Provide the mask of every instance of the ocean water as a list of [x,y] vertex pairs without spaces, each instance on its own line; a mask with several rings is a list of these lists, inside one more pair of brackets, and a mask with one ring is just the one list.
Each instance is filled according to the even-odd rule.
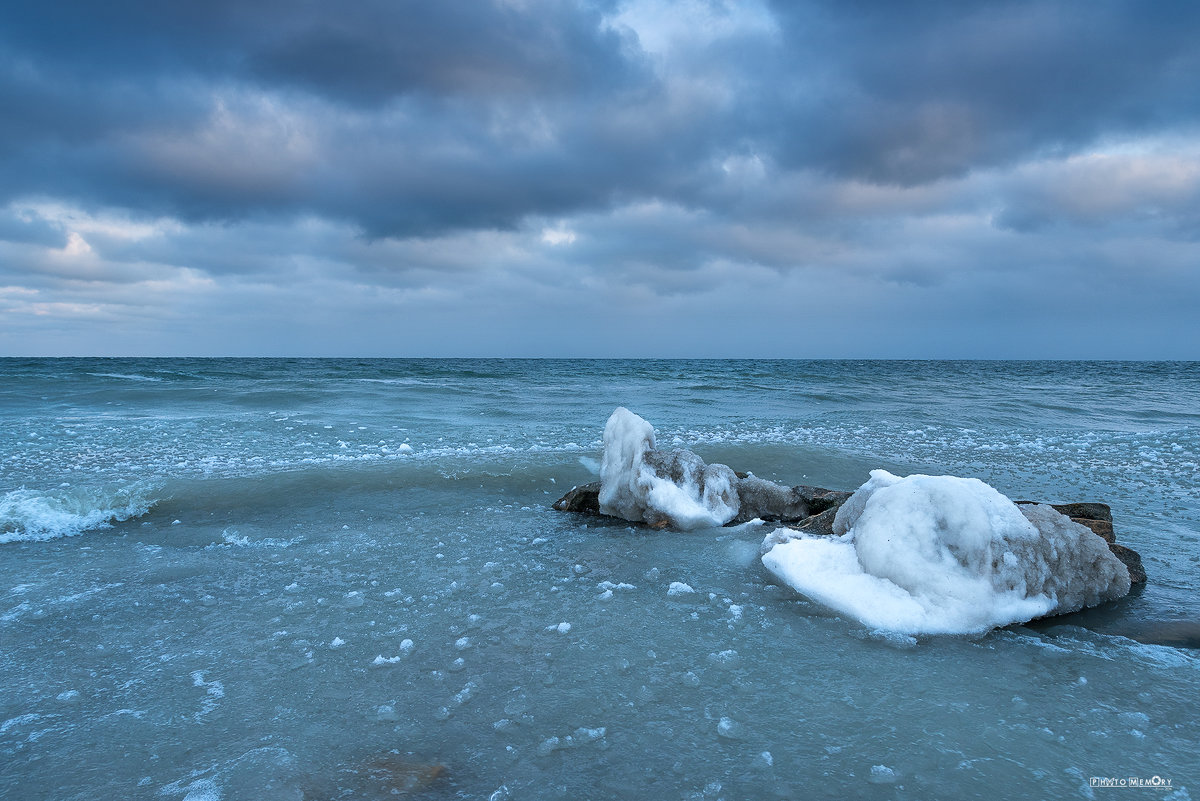
[[[1200,365],[1194,363],[658,361],[0,359],[0,797],[7,799],[718,798],[1187,798],[1200,795],[1200,650],[1125,637],[1200,618]],[[872,468],[979,477],[1013,498],[1110,503],[1119,539],[1141,552],[1150,581],[1145,591],[1092,613],[970,637],[905,638],[867,629],[772,584],[756,559],[764,528],[751,526],[673,533],[557,513],[549,505],[571,486],[595,479],[605,418],[623,404],[655,424],[660,445],[690,447],[703,457],[777,481],[854,489]],[[1169,789],[1103,789],[1092,779],[1170,781]]]

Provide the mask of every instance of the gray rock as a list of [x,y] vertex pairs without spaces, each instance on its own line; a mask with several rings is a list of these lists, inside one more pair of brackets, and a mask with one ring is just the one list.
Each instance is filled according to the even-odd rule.
[[1115,542],[1109,542],[1108,547],[1112,552],[1126,567],[1129,573],[1131,585],[1135,587],[1145,584],[1148,578],[1142,565],[1140,554],[1132,549]]
[[1009,542],[1020,565],[1042,564],[1049,568],[1047,572],[1027,571],[1020,582],[1027,593],[1053,597],[1057,602],[1050,614],[1064,614],[1119,598],[1129,594],[1132,581],[1128,571],[1102,538],[1049,505],[1022,504],[1019,508],[1041,536],[1030,541],[1020,540]]
[[778,522],[794,522],[802,520],[813,514],[809,496],[801,490],[812,489],[805,487],[788,487],[753,476],[749,475],[738,479],[736,487],[740,500],[739,514],[729,523],[735,525],[757,518],[767,521]]
[[[1127,568],[1132,586],[1136,588],[1145,584],[1147,578],[1139,553],[1117,542],[1112,520],[1111,508],[1106,504],[1098,502],[1078,502],[1063,504],[1051,504],[1052,508],[1068,517],[1074,522],[1086,527],[1106,541],[1110,550]],[[1021,506],[1038,503],[1034,501],[1023,500],[1016,502]]]
[[[741,505],[738,514],[728,525],[735,525],[757,518],[786,525],[792,530],[810,535],[829,536],[834,534],[832,524],[837,511],[852,493],[804,485],[788,487],[744,473],[737,473],[734,479]],[[1102,538],[1110,550],[1127,568],[1131,584],[1135,589],[1146,584],[1147,578],[1139,553],[1116,541],[1110,506],[1099,501],[1049,505],[1054,509]],[[661,476],[669,478],[694,474],[702,485],[705,470],[715,468],[729,469],[722,465],[705,465],[699,457],[689,451],[655,451],[647,455],[647,460]],[[599,481],[575,487],[552,505],[554,510],[605,517],[600,511],[598,500],[600,485]],[[1038,502],[1023,500],[1018,505],[1032,505]]]
[[597,481],[574,487],[553,504],[552,508],[557,511],[573,512],[582,514],[601,515],[599,507],[598,498],[601,482]]
[[830,536],[834,535],[833,524],[839,506],[833,506],[820,513],[810,516],[795,526],[796,530],[807,534],[821,536]]

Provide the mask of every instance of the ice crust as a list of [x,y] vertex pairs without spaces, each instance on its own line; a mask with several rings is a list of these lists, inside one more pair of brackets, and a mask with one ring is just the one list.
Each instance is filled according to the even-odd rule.
[[912,634],[978,633],[1000,626],[1079,609],[1126,595],[1130,586],[1128,572],[1100,537],[1046,505],[1019,506],[979,479],[918,475],[901,478],[877,469],[837,512],[833,537],[815,537],[784,530],[771,533],[764,542],[763,564],[771,573],[802,594],[877,629]]
[[735,517],[739,509],[736,474],[731,468],[720,464],[706,465],[700,457],[688,450],[659,451],[655,449],[654,429],[647,421],[623,407],[618,407],[607,421],[603,437],[604,451],[601,466],[600,512],[632,521],[669,525],[682,530],[721,526]]

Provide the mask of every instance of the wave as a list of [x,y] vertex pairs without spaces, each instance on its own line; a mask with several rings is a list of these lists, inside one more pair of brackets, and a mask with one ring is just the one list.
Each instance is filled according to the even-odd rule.
[[86,531],[107,528],[116,523],[144,515],[158,502],[153,485],[139,482],[121,487],[79,487],[63,486],[50,490],[33,490],[22,488],[5,493],[0,499],[0,543],[44,541],[79,535]]
[[87,374],[95,377],[120,379],[144,382],[160,382],[164,379],[158,377],[146,376],[138,374],[110,373],[104,373],[90,372]]

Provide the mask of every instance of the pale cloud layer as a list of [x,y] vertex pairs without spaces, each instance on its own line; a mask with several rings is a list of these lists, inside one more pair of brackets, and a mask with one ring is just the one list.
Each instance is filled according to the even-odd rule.
[[0,326],[0,354],[641,356],[1197,358],[1200,291],[1200,50],[1200,12],[1188,3],[851,3],[502,1],[395,4],[67,2],[0,6]]

